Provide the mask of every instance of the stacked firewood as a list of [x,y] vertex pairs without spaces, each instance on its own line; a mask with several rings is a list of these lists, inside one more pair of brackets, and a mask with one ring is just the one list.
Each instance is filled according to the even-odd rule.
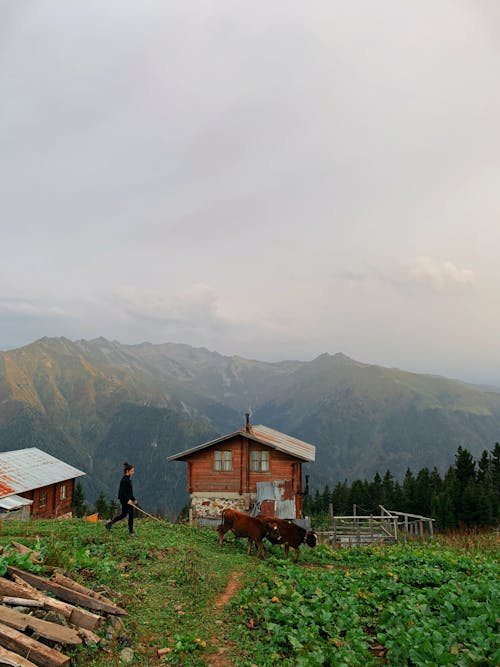
[[[92,643],[99,644],[100,638],[95,632],[111,617],[125,616],[127,612],[103,595],[81,585],[72,579],[57,572],[48,579],[14,567],[8,567],[5,577],[0,577],[0,663],[17,667],[67,667],[70,663],[70,657],[61,652],[64,645],[72,646]],[[26,546],[14,543],[13,546],[21,552],[30,551]]]

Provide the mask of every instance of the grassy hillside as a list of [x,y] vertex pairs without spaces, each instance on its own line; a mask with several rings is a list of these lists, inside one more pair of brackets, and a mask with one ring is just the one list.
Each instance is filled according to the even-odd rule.
[[[135,665],[148,666],[161,664],[199,667],[203,665],[270,666],[351,665],[361,667],[380,665],[456,665],[462,667],[499,664],[500,573],[498,543],[494,534],[462,539],[455,543],[437,541],[428,544],[343,550],[320,546],[313,550],[304,547],[298,564],[284,561],[280,548],[269,546],[269,557],[264,563],[246,555],[246,544],[241,540],[218,547],[216,532],[146,519],[137,522],[137,539],[128,538],[125,524],[117,524],[109,535],[103,525],[76,520],[51,522],[3,523],[0,541],[5,547],[13,539],[41,551],[44,567],[59,567],[86,586],[105,587],[115,602],[129,612],[122,625],[107,625],[99,631],[102,639],[98,646],[72,650],[72,667],[104,667],[121,664],[121,650],[131,648]],[[158,649],[167,649],[160,660]]]

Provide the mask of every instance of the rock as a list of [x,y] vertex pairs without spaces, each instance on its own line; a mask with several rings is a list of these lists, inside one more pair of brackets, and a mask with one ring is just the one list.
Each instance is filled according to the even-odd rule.
[[131,664],[134,660],[135,658],[133,650],[130,648],[126,647],[120,651],[120,661],[126,664]]

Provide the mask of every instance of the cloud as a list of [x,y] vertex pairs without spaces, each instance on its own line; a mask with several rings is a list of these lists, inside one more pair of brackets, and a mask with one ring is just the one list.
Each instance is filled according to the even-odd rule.
[[477,284],[476,276],[473,270],[458,267],[450,260],[441,261],[428,256],[418,256],[407,262],[403,267],[403,271],[407,280],[408,280],[414,285],[421,287],[428,288],[436,292],[440,292],[460,288],[474,288]]
[[218,296],[210,286],[201,283],[187,286],[176,294],[155,289],[147,289],[126,285],[122,286],[115,291],[113,301],[116,308],[121,309],[132,319],[149,321],[170,326],[179,326],[191,328],[212,328],[217,329],[229,325],[228,321],[218,313]]
[[[276,312],[269,313],[266,308],[260,310],[253,305],[247,310],[238,310],[224,300],[212,286],[204,283],[195,283],[176,290],[171,289],[139,288],[127,285],[115,290],[111,307],[114,320],[121,319],[124,325],[123,330],[128,337],[139,331],[147,330],[146,338],[152,342],[179,341],[198,346],[202,342],[203,346],[229,354],[238,354],[273,359],[281,357],[285,345],[302,350],[305,343],[304,333],[295,320]],[[118,337],[123,343],[123,332]]]
[[6,315],[4,314],[32,317],[41,316],[39,317],[54,316],[62,316],[66,313],[60,307],[52,305],[48,305],[20,299],[0,299],[0,315]]

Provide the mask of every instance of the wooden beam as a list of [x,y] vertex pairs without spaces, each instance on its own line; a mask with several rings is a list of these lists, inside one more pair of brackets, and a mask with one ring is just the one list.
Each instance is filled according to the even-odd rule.
[[90,609],[104,612],[109,614],[121,616],[127,615],[127,612],[113,604],[108,603],[71,589],[44,578],[14,567],[8,567],[7,571],[9,575],[15,574],[38,590],[46,591],[50,592],[61,600]]
[[43,607],[42,601],[25,598],[8,596],[4,596],[0,597],[0,601],[5,605],[18,606],[31,607],[35,607],[39,608]]
[[40,667],[67,667],[70,663],[70,658],[67,656],[45,645],[0,622],[0,643],[3,647],[16,652],[23,657],[29,657],[34,663]]
[[0,622],[5,624],[18,630],[24,632],[29,628],[39,635],[47,639],[58,643],[74,645],[78,645],[82,643],[82,639],[75,630],[60,624],[49,622],[4,606],[0,605]]
[[102,601],[106,603],[114,606],[113,601],[101,594],[97,592],[85,587],[69,577],[56,572],[52,578],[54,582],[68,588]]
[[37,590],[15,575],[13,575],[15,581],[8,580],[0,576],[0,594],[12,596],[25,597],[32,599],[41,601],[45,609],[53,611],[62,615],[72,624],[92,631],[97,629],[105,621],[102,617],[86,610],[74,606],[52,597],[47,596]]
[[79,628],[78,631],[79,636],[82,638],[84,643],[87,644],[93,643],[97,644],[101,641],[100,637],[91,631],[83,628]]
[[22,544],[15,541],[11,541],[10,543],[13,548],[21,555],[30,554],[30,558],[34,563],[40,561],[40,552],[37,552],[30,548]]
[[12,667],[37,667],[34,663],[27,659],[0,646],[0,665],[8,665]]

